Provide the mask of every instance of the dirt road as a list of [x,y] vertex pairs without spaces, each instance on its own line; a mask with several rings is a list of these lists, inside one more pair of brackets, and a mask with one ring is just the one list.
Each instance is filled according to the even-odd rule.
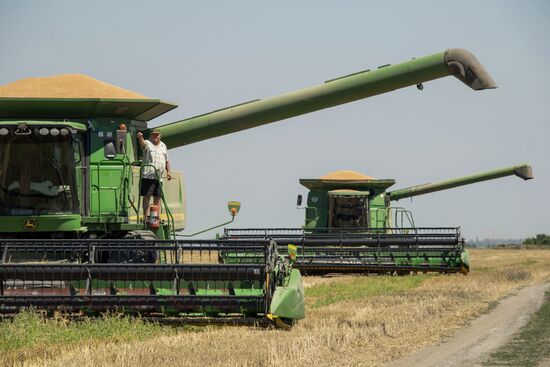
[[495,309],[473,321],[469,326],[461,330],[439,345],[429,347],[415,352],[388,365],[392,367],[419,366],[427,367],[432,366],[444,367],[467,366],[481,366],[484,359],[488,357],[491,352],[503,344],[529,320],[533,313],[537,311],[543,303],[545,290],[550,289],[550,283],[528,287],[520,290],[515,294],[501,301]]

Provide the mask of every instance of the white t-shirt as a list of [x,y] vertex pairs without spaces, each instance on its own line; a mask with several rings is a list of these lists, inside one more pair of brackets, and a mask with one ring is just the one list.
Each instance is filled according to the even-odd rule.
[[[143,162],[142,178],[156,179],[155,170],[153,169],[154,166],[158,174],[159,179],[161,179],[165,171],[166,163],[168,160],[167,152],[167,148],[165,144],[161,141],[158,145],[154,145],[150,140],[146,140],[146,145],[144,149]],[[152,165],[153,167],[147,166],[145,165]]]

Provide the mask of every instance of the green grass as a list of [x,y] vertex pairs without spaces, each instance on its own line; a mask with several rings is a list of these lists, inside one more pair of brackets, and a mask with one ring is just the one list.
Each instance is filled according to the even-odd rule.
[[521,266],[528,266],[533,265],[538,263],[538,261],[536,260],[528,259],[530,260],[526,260],[519,264]]
[[305,291],[308,308],[315,309],[336,303],[360,299],[371,296],[382,295],[389,295],[403,292],[410,289],[420,286],[424,280],[428,279],[429,275],[417,275],[415,276],[398,277],[386,276],[358,277],[346,282],[333,282],[329,284],[322,284],[309,287]]
[[510,342],[493,353],[491,355],[488,361],[483,364],[485,366],[514,366],[535,367],[544,359],[550,358],[550,291],[545,294],[545,301],[542,306],[525,327],[515,334]]
[[145,322],[138,318],[107,316],[99,318],[86,318],[82,321],[71,321],[61,318],[44,318],[37,312],[24,312],[19,314],[11,321],[0,322],[0,354],[6,352],[14,352],[19,350],[40,349],[45,349],[52,346],[69,344],[86,341],[103,341],[116,342],[147,339],[159,335],[174,332],[171,328],[152,323]]

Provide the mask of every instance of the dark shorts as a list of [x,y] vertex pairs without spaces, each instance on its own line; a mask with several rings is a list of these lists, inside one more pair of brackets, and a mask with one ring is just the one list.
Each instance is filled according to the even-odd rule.
[[147,196],[160,197],[161,195],[161,190],[160,186],[159,181],[155,179],[141,178],[141,186],[140,195],[143,196]]

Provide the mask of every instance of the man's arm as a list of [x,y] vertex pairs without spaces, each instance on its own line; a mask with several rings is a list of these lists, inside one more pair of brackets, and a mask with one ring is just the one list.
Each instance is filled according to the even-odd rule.
[[170,180],[172,179],[170,167],[170,164],[168,160],[166,160],[166,164],[165,169],[166,169],[167,179]]
[[137,135],[138,141],[142,149],[145,149],[147,145],[145,140],[141,131],[138,131],[136,135]]

